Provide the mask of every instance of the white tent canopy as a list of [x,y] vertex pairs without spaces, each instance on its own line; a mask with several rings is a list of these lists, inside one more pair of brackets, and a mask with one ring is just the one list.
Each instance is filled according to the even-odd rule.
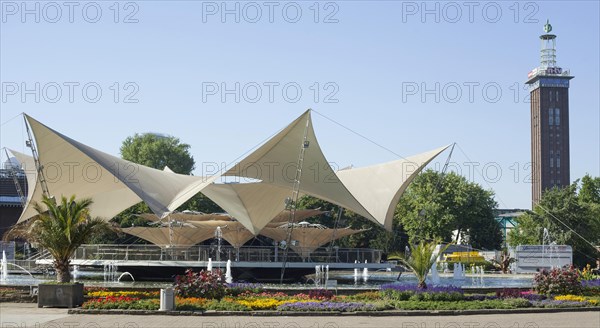
[[448,147],[446,146],[424,153],[404,159],[366,167],[342,170],[337,172],[339,178],[357,200],[376,218],[378,223],[382,224],[387,229],[391,232],[394,212],[400,198],[408,186],[427,164]]
[[[347,236],[365,231],[366,230],[357,230],[346,228],[331,229],[317,224],[309,224],[305,222],[295,223],[294,227],[291,231],[291,239],[297,242],[297,244],[288,245],[304,259],[308,258],[312,252],[313,252],[321,246],[338,239]],[[268,237],[276,241],[285,241],[287,238],[289,224],[285,224],[277,227],[269,227],[262,230],[260,234]]]
[[[430,161],[448,147],[444,147],[406,159],[365,167],[334,172],[322,152],[313,129],[310,110],[303,114],[232,168],[226,171],[224,175],[250,178],[260,181],[249,183],[214,183],[219,176],[199,177],[177,174],[166,168],[162,171],[130,162],[89,147],[57,132],[26,115],[25,118],[32,130],[50,195],[58,196],[75,194],[78,198],[92,198],[94,202],[91,208],[92,215],[109,219],[138,202],[145,201],[157,218],[164,218],[197,193],[201,192],[211,199],[255,235],[284,210],[286,199],[292,195],[299,155],[304,148],[303,170],[299,183],[299,194],[313,196],[343,207],[356,213],[391,230],[394,210],[399,198],[413,179]],[[29,186],[26,205],[19,222],[36,215],[31,203],[42,199],[41,181],[39,174],[28,175]],[[12,152],[19,161],[29,166],[35,166],[30,156]]]
[[[295,175],[300,151],[304,146],[303,171],[298,185],[301,193],[313,196],[346,208],[391,230],[393,218],[393,210],[402,193],[418,173],[436,156],[449,146],[444,147],[406,159],[358,169],[353,169],[334,172],[322,152],[313,129],[310,110],[302,115],[231,169],[224,173],[225,176],[236,176],[254,179],[261,179],[261,183],[280,187],[290,195],[295,182]],[[268,218],[274,217],[280,209],[272,209]],[[266,221],[254,222],[258,227],[266,225]],[[280,200],[283,195],[276,197]],[[314,170],[306,168],[319,168]],[[268,198],[265,194],[262,198]]]
[[163,247],[176,246],[174,247],[188,246],[192,246],[213,237],[214,233],[208,230],[191,227],[181,226],[183,227],[138,227],[122,228],[121,230],[124,232],[146,240],[158,246]]
[[201,192],[212,200],[229,214],[234,217],[255,235],[275,217],[279,213],[284,210],[286,197],[289,197],[292,192],[284,187],[258,182],[259,183],[212,184],[203,189]]
[[210,231],[214,235],[217,228],[221,227],[222,237],[224,239],[235,248],[239,248],[252,238],[254,238],[254,234],[244,227],[240,222],[234,221],[187,221],[191,224],[200,229]]
[[[69,138],[51,129],[25,114],[25,118],[32,130],[39,155],[40,166],[42,167],[50,195],[58,196],[62,195],[69,196],[73,194],[80,198],[92,198],[94,202],[91,208],[91,214],[108,220],[129,207],[141,201],[145,202],[156,215],[163,217],[174,210],[214,180],[216,177],[209,178],[197,177],[166,172],[133,163],[97,150]],[[31,195],[27,196],[28,201],[18,222],[26,220],[37,214],[33,208],[32,201],[40,202],[43,194],[39,175],[34,188],[29,188]]]

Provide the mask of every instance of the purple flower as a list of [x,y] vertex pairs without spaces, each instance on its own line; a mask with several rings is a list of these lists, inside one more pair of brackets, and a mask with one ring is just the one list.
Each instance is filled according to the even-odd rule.
[[548,298],[544,295],[532,293],[522,293],[520,297],[526,299],[530,301],[540,301],[545,300]]
[[600,287],[600,279],[595,279],[591,280],[582,280],[581,282],[583,287],[588,288],[593,288]]
[[295,303],[287,303],[279,306],[277,309],[281,311],[337,311],[342,312],[365,311],[372,311],[377,309],[373,304],[355,302],[297,302]]
[[546,299],[548,300],[537,301],[533,301],[531,302],[533,306],[537,307],[552,308],[561,308],[578,307],[582,307],[589,306],[589,302],[570,301],[556,300]]
[[415,285],[407,285],[392,283],[387,284],[380,285],[380,290],[384,291],[387,290],[393,290],[399,292],[408,292],[421,293],[425,292],[430,293],[458,293],[463,294],[463,290],[459,287],[454,286],[450,285],[446,286],[438,285],[440,286],[430,286],[426,289],[422,289]]

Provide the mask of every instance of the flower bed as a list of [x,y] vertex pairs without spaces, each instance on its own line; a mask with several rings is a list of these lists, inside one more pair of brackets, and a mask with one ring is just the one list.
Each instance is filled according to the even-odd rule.
[[159,306],[159,299],[142,299],[134,297],[124,296],[106,296],[108,297],[96,298],[87,301],[83,303],[82,308],[87,309],[117,309],[140,310],[158,310]]
[[571,266],[568,268],[553,268],[551,271],[543,270],[534,276],[534,289],[539,293],[548,295],[572,294],[576,294],[580,293],[582,289],[581,276],[579,270]]
[[116,297],[125,296],[138,298],[142,299],[155,298],[159,297],[159,291],[112,291],[101,290],[97,291],[87,291],[86,296],[94,298]]
[[[265,291],[262,286],[257,284],[225,284],[220,272],[210,273],[205,272],[195,273],[188,271],[185,276],[178,277],[176,286],[177,294],[175,301],[176,311],[264,311],[335,312],[380,311],[389,309],[406,310],[457,310],[545,308],[592,307],[600,306],[600,290],[598,280],[588,280],[583,283],[573,279],[577,277],[576,271],[572,269],[558,269],[553,271],[540,273],[537,279],[536,290],[524,291],[516,289],[500,289],[496,293],[482,294],[465,294],[462,289],[452,286],[430,286],[426,289],[420,289],[415,285],[385,284],[377,291],[364,292],[353,295],[338,296],[327,290],[311,290],[291,295],[280,292]],[[87,289],[88,300],[82,307],[86,309],[126,309],[157,310],[159,306],[158,292],[140,291],[109,291],[102,289]],[[575,292],[553,293],[555,290]]]
[[297,302],[293,303],[289,303],[283,304],[277,307],[277,310],[282,311],[300,311],[305,312],[318,311],[331,312],[335,311],[340,312],[371,311],[377,310],[377,307],[373,304],[368,303],[350,302]]
[[397,301],[459,301],[464,299],[464,293],[459,287],[451,286],[432,286],[426,289],[421,289],[414,285],[385,284],[380,287],[382,295],[387,298]]
[[246,293],[259,293],[263,292],[263,286],[262,284],[252,283],[230,283],[226,285],[226,294],[231,296],[235,296]]

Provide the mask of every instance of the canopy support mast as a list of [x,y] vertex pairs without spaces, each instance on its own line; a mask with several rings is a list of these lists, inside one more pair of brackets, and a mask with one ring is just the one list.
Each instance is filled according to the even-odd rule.
[[36,146],[27,121],[26,116],[24,116],[26,131],[28,136],[28,140],[26,140],[26,146],[30,148],[32,152],[32,154],[38,175],[38,180],[39,180],[43,195],[47,197],[47,198],[51,198],[43,170],[43,166],[40,164],[39,155],[37,151]]
[[286,207],[288,207],[290,214],[287,229],[286,246],[284,250],[280,279],[280,283],[283,283],[283,281],[287,264],[289,250],[291,242],[295,219],[297,206],[300,190],[300,182],[302,175],[302,170],[305,152],[308,147],[310,142],[307,139],[310,120],[307,118],[303,138],[299,153],[296,172],[293,186],[291,199],[286,199]]

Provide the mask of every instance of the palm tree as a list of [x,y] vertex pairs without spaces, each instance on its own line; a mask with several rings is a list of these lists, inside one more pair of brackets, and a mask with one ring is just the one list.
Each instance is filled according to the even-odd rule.
[[39,214],[22,225],[16,225],[8,232],[5,238],[22,238],[31,243],[35,243],[47,250],[54,258],[53,264],[57,274],[57,282],[68,283],[71,279],[69,268],[70,260],[78,247],[87,242],[96,234],[104,230],[109,229],[109,225],[104,221],[98,218],[90,218],[89,207],[94,202],[90,199],[83,199],[76,201],[74,194],[69,200],[62,195],[60,204],[56,204],[55,199],[44,196],[42,203],[45,207],[35,202],[34,207]]
[[[412,245],[410,248],[410,255],[406,256],[400,255],[400,261],[413,271],[418,281],[418,288],[425,289],[427,288],[426,279],[428,273],[430,269],[436,262],[439,255],[433,256],[433,254],[438,243],[436,241],[428,242],[422,241],[418,244]],[[449,246],[449,244],[439,251],[442,252]]]

